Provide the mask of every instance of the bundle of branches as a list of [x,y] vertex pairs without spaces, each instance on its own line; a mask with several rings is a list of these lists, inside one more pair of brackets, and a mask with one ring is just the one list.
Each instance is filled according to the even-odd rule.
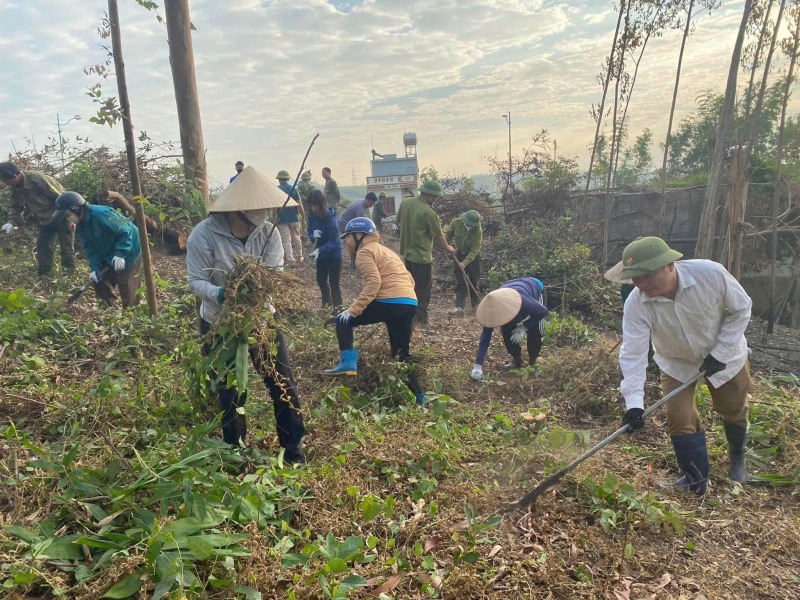
[[225,291],[224,301],[215,322],[203,341],[210,350],[202,365],[205,370],[214,374],[212,378],[212,389],[222,381],[228,387],[235,387],[241,395],[248,390],[249,360],[251,356],[260,375],[275,375],[273,357],[278,353],[275,341],[277,326],[276,315],[282,310],[288,310],[303,304],[303,284],[297,277],[287,272],[268,267],[257,257],[246,255],[237,258],[233,269],[227,273],[223,286]]

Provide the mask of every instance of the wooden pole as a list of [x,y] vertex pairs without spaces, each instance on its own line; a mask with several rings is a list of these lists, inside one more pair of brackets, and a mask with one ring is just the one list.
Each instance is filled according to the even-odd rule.
[[184,172],[187,183],[201,192],[207,201],[209,195],[207,170],[193,54],[188,0],[165,0],[164,6],[166,21],[170,59],[177,109],[184,166]]
[[134,201],[136,221],[139,233],[148,307],[151,316],[155,316],[158,311],[157,307],[149,240],[147,232],[146,220],[141,199],[142,195],[131,115],[122,49],[118,4],[117,0],[108,0],[108,13],[112,42],[112,49],[115,68],[124,136],[132,190]]

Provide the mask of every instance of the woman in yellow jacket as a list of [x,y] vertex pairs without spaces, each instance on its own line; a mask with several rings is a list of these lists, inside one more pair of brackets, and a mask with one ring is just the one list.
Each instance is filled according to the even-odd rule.
[[[364,282],[360,295],[350,306],[336,317],[336,329],[340,352],[339,365],[324,372],[328,375],[357,375],[358,350],[353,348],[353,329],[358,326],[383,322],[387,325],[392,357],[406,363],[411,363],[409,352],[414,318],[417,308],[417,300],[414,288],[414,281],[398,255],[388,248],[380,244],[377,229],[373,221],[365,217],[358,217],[349,222],[342,237],[346,249],[355,260],[355,265]],[[409,376],[409,386],[419,405],[425,405],[425,397],[412,366]]]

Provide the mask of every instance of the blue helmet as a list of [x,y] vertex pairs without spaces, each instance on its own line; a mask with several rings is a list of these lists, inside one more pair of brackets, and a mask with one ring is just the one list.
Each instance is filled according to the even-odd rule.
[[379,233],[373,221],[366,217],[356,217],[347,223],[344,233],[339,237],[343,238],[348,235],[356,233],[373,234]]

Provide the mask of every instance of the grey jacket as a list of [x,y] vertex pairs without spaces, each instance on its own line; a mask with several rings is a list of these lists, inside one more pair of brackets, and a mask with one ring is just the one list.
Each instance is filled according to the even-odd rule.
[[213,213],[195,227],[187,241],[187,260],[188,282],[191,290],[202,302],[200,309],[201,318],[212,324],[220,309],[220,305],[217,300],[219,290],[224,282],[225,275],[234,267],[235,256],[246,254],[260,256],[266,266],[283,269],[283,248],[279,231],[275,228],[267,244],[267,237],[274,228],[271,223],[266,222],[254,230],[244,244],[231,233],[224,213]]

